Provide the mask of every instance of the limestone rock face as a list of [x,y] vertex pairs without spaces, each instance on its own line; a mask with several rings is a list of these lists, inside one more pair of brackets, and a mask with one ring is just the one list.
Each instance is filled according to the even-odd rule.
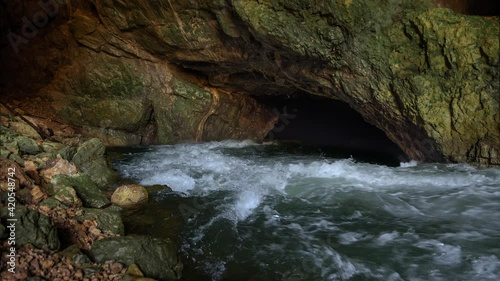
[[31,9],[18,9],[10,2],[0,8],[3,36],[5,48],[0,51],[3,61],[1,83],[10,94],[20,91],[34,94],[24,104],[24,110],[38,116],[44,115],[74,126],[81,133],[101,139],[105,144],[120,145],[179,142],[193,140],[216,140],[229,138],[262,140],[278,118],[251,96],[285,95],[299,91],[347,102],[369,122],[381,129],[412,159],[428,161],[457,161],[488,165],[500,165],[499,62],[499,21],[493,18],[457,14],[425,0],[356,0],[311,1],[307,0],[265,0],[121,1],[98,1],[71,1],[71,6],[60,4],[58,12],[49,23],[37,29],[36,35],[23,34],[23,16],[30,20],[39,9],[33,1]]

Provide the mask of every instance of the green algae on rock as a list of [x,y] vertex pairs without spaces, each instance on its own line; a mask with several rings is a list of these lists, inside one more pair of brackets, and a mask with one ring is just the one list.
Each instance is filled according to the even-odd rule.
[[92,219],[92,218],[96,220],[100,229],[105,233],[110,234],[124,235],[124,226],[121,217],[120,212],[115,210],[107,209],[83,208],[83,214],[76,218],[80,221],[87,219]]
[[60,244],[57,233],[57,229],[48,217],[35,211],[30,210],[18,203],[15,210],[15,217],[17,220],[15,225],[16,241],[16,247],[20,247],[27,244],[30,244],[38,248],[43,249],[55,250],[59,249]]
[[[23,62],[25,77],[34,77],[33,90],[42,103],[55,112],[54,119],[80,127],[83,134],[100,138],[107,145],[130,145],[247,138],[260,141],[272,129],[277,117],[269,108],[255,100],[254,96],[285,96],[299,92],[340,100],[347,103],[367,121],[379,128],[412,159],[421,161],[464,162],[487,166],[500,166],[499,61],[499,44],[500,22],[493,18],[457,14],[448,9],[438,8],[434,1],[334,0],[329,1],[235,0],[146,2],[134,0],[119,5],[107,0],[87,5],[75,3],[71,22],[61,15],[34,44],[18,46],[25,56],[35,58],[40,49],[53,51],[45,59],[35,60],[32,65]],[[44,69],[51,64],[50,73],[35,80],[36,69]],[[6,62],[3,79],[13,79],[10,64]],[[23,89],[22,82],[11,85]],[[6,48],[4,57],[11,58]]]
[[161,280],[166,280],[171,281],[180,279],[182,275],[182,264],[177,254],[177,248],[173,242],[167,239],[152,238],[147,236],[130,235],[128,236],[111,238],[95,241],[90,252],[91,258],[98,262],[106,260],[116,260],[126,265],[136,264],[145,275]]
[[115,172],[108,166],[106,160],[104,156],[105,152],[105,148],[101,141],[96,138],[92,138],[79,146],[71,161],[77,165],[79,169],[88,174],[92,180],[100,186],[104,186],[109,184],[116,180],[117,176]]
[[73,187],[84,206],[94,208],[101,208],[105,206],[110,203],[109,200],[102,191],[98,188],[96,184],[88,175],[84,174],[79,174],[75,175],[58,175],[53,178],[51,183],[56,186],[68,186]]

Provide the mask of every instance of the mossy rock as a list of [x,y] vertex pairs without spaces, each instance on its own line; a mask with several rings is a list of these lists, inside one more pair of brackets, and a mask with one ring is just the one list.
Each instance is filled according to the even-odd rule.
[[171,240],[165,239],[154,238],[147,236],[129,235],[131,236],[108,238],[94,242],[90,254],[91,258],[97,262],[102,262],[108,260],[115,260],[128,266],[135,263],[146,276],[158,279],[172,281],[181,279],[183,266],[177,254],[177,247]]
[[2,146],[1,148],[0,146],[0,158],[7,159],[8,159],[9,155],[10,157],[11,151],[8,150]]
[[77,149],[74,147],[69,147],[67,146],[57,151],[57,154],[61,155],[62,158],[66,160],[70,161],[76,153]]
[[42,139],[38,132],[32,127],[23,121],[19,121],[21,122],[10,122],[10,127],[17,132],[22,135],[24,135],[36,140],[42,140]]
[[87,208],[83,208],[83,215],[76,217],[77,220],[82,221],[86,219],[92,218],[96,219],[98,224],[98,228],[105,233],[113,234],[124,235],[124,227],[120,212],[115,210],[109,209],[101,209]]
[[77,245],[71,245],[59,253],[61,255],[77,263],[83,264],[85,263],[89,263],[91,262],[90,258],[83,253],[81,251]]
[[96,208],[101,208],[109,204],[110,202],[103,192],[99,189],[95,182],[86,174],[77,174],[75,175],[57,175],[53,178],[51,183],[55,186],[60,185],[64,185],[73,187],[85,207]]
[[17,154],[10,154],[8,158],[9,159],[15,162],[21,166],[23,167],[24,166],[24,162],[23,158],[22,158]]
[[44,152],[57,152],[65,148],[66,148],[66,146],[60,143],[46,141],[41,144],[41,147]]
[[61,208],[66,209],[69,207],[52,197],[49,197],[47,198],[41,202],[40,202],[39,206],[46,206],[50,208],[50,209]]
[[40,147],[38,146],[34,140],[29,138],[25,136],[21,136],[21,137],[16,138],[18,146],[20,151],[26,154],[35,155],[41,151]]
[[[53,224],[49,217],[46,216],[35,211],[32,211],[21,205],[17,205],[14,218],[17,219],[15,226],[16,238],[16,248],[22,247],[23,245],[30,244],[36,247],[36,248],[52,250],[58,250],[60,246],[56,228]],[[8,213],[2,211],[3,219],[7,219]]]
[[92,180],[100,186],[104,186],[109,184],[117,180],[118,176],[115,171],[111,169],[108,165],[104,156],[105,152],[105,148],[101,141],[97,138],[93,138],[85,142],[79,146],[71,161],[82,171],[89,175]]
[[53,193],[53,198],[59,201],[65,205],[71,207],[78,207],[82,205],[82,202],[78,196],[74,188],[70,186],[63,185],[59,185],[54,188],[55,190],[54,195]]

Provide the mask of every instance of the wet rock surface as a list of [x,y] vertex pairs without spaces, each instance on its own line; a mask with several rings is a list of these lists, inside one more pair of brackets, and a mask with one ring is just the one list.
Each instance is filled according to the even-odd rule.
[[[72,260],[72,259],[61,254],[50,251],[37,249],[32,247],[24,247],[20,249],[17,262],[18,266],[17,272],[14,274],[5,271],[1,273],[2,280],[64,280],[79,280],[83,281],[112,280],[122,280],[126,270],[122,264],[110,261],[102,264],[90,263],[80,263]],[[5,258],[2,256],[2,262],[5,262]]]
[[[15,226],[16,240],[17,246],[22,246],[27,244],[31,244],[36,247],[51,250],[59,250],[60,244],[57,234],[57,230],[53,222],[46,216],[40,213],[30,210],[23,206],[20,206],[15,209],[14,218],[17,219]],[[5,207],[2,211],[2,219],[6,220],[9,216],[9,212]]]
[[[499,164],[499,125],[498,36],[500,24],[497,18],[462,15],[436,6],[430,1],[342,1],[338,0],[314,3],[307,1],[229,1],[174,1],[158,3],[135,1],[120,4],[104,1],[94,3],[72,2],[72,9],[61,9],[50,24],[27,44],[6,47],[0,52],[5,59],[2,80],[9,94],[21,89],[30,94],[19,95],[19,106],[33,116],[41,116],[72,125],[72,130],[98,138],[107,145],[149,144],[199,140],[244,139],[262,140],[278,119],[274,112],[251,97],[258,96],[309,94],[344,101],[372,124],[381,129],[413,160],[467,162],[486,166]],[[9,17],[3,18],[5,28],[22,35],[21,17],[32,18],[35,8],[18,11],[9,4],[4,8]],[[460,11],[469,4],[435,1]],[[105,173],[94,178],[100,185],[110,176]],[[103,161],[93,161],[87,169],[100,167]],[[52,108],[49,113],[38,108]],[[39,69],[48,69],[41,76]],[[22,149],[37,149],[31,145]]]
[[104,156],[105,151],[105,147],[99,139],[93,138],[81,144],[78,148],[71,161],[75,163],[82,171],[87,173],[94,182],[101,186],[106,185],[117,179],[117,175],[107,164],[106,160]]
[[129,208],[138,206],[148,201],[148,192],[145,187],[138,185],[132,184],[130,185],[124,185],[117,188],[114,192],[111,198],[111,203],[123,207]]
[[[97,262],[92,262],[87,254],[92,248],[94,243],[111,238],[117,238],[124,235],[124,227],[120,208],[116,206],[109,206],[110,200],[95,181],[104,177],[92,178],[85,170],[85,163],[91,163],[96,159],[104,159],[104,148],[98,140],[89,140],[82,137],[66,136],[60,131],[49,140],[35,135],[25,128],[33,126],[1,111],[1,147],[8,152],[2,154],[0,160],[2,165],[0,199],[0,249],[1,255],[0,280],[142,280],[151,280],[152,273],[166,280],[175,272],[174,276],[181,275],[182,265],[177,258],[177,248],[175,244],[156,242],[144,243],[144,238],[140,237],[134,242],[134,238],[127,240],[131,245],[158,246],[158,249],[142,249],[145,253],[153,255],[155,260],[150,266],[147,259],[141,257],[137,261],[149,272],[144,272],[132,263],[120,263],[113,259],[101,259]],[[8,254],[11,246],[16,247],[15,272],[7,271]],[[11,234],[11,230],[7,227],[9,218],[15,218],[15,245],[8,245]],[[158,265],[172,264],[173,269],[160,271]],[[8,178],[14,178],[15,187],[9,190]],[[13,130],[11,124],[23,129],[26,135],[22,135],[18,130]],[[105,160],[97,165],[111,171]],[[15,207],[9,210],[7,202],[15,202]],[[23,148],[23,143],[34,144],[32,148]],[[71,153],[75,155],[78,163],[73,162]],[[71,152],[62,157],[59,152]],[[106,182],[112,184],[109,177]],[[14,189],[14,195],[8,195]]]
[[151,276],[160,280],[179,280],[182,275],[182,265],[176,253],[174,243],[167,239],[162,239],[143,236],[133,235],[113,238],[109,238],[97,241],[93,245],[90,254],[95,261],[116,260],[126,265],[136,264],[146,275]]
[[64,185],[69,186],[74,188],[76,192],[82,199],[83,204],[85,207],[96,208],[101,208],[105,206],[110,202],[103,192],[99,189],[94,181],[87,174],[71,175],[67,174],[55,177],[51,182],[54,185]]

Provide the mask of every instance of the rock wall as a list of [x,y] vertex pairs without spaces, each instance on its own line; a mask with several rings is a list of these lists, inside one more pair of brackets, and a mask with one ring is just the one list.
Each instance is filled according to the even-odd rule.
[[[99,138],[107,145],[123,145],[165,143],[174,143],[182,141],[220,140],[229,138],[262,140],[278,119],[272,111],[261,105],[248,95],[213,87],[203,77],[176,70],[163,55],[153,54],[136,42],[136,38],[127,38],[126,33],[111,24],[105,24],[104,14],[111,12],[112,2],[106,3],[83,1],[52,0],[44,4],[33,1],[12,1],[0,6],[2,16],[2,58],[4,62],[0,82],[7,100],[18,99],[17,106],[24,112],[37,117],[45,117],[72,125],[78,133]],[[46,17],[48,22],[37,25],[37,19]],[[103,15],[98,12],[97,7],[103,10]]]
[[[27,42],[13,44],[19,49],[16,54],[7,41],[3,43],[4,74],[0,81],[11,94],[20,91],[36,93],[30,99],[38,98],[37,106],[47,105],[53,118],[81,127],[82,132],[99,137],[109,144],[168,143],[189,140],[213,140],[227,138],[245,138],[262,139],[276,121],[276,117],[251,97],[258,95],[283,95],[301,91],[347,102],[369,122],[383,130],[410,158],[426,161],[455,161],[500,166],[499,61],[499,43],[500,23],[497,19],[457,14],[425,0],[336,0],[324,1],[254,0],[132,1],[84,0],[67,2],[60,0],[57,13]],[[37,10],[35,1],[23,1],[23,9],[14,9],[10,3],[4,4],[0,13],[6,16],[1,28],[7,35],[10,31],[23,36],[24,17],[32,20]],[[29,113],[37,110],[26,106]]]

